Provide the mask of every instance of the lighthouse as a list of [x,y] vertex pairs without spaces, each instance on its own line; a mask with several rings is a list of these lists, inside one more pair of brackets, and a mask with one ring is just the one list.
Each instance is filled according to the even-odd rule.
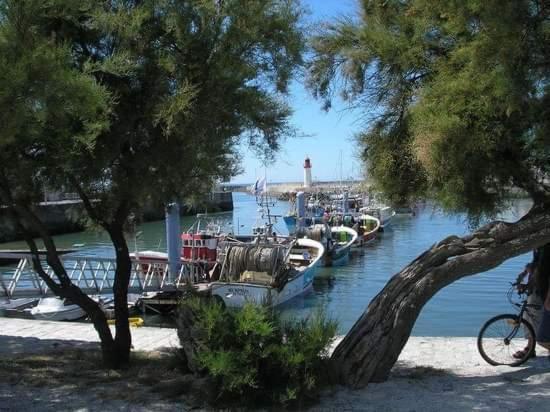
[[309,157],[306,157],[304,163],[304,182],[303,187],[306,188],[310,188],[312,185],[311,164]]

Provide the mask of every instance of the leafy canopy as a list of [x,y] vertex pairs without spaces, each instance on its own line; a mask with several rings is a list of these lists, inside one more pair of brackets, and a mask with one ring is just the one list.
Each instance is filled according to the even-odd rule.
[[449,211],[464,211],[477,217],[494,212],[505,203],[511,188],[522,188],[538,203],[546,203],[549,195],[545,180],[549,170],[549,138],[550,10],[546,2],[537,0],[501,1],[468,0],[457,2],[442,2],[431,0],[390,1],[366,0],[361,2],[361,15],[327,24],[311,39],[315,55],[309,69],[309,84],[315,94],[328,102],[338,90],[350,103],[362,106],[370,115],[366,128],[359,137],[371,176],[388,197],[402,200],[418,195],[430,195]]
[[21,201],[30,202],[40,199],[40,194],[47,180],[46,166],[54,161],[45,156],[57,153],[62,154],[73,147],[86,152],[91,150],[98,135],[108,129],[111,99],[109,92],[91,77],[74,67],[71,50],[65,43],[57,43],[54,35],[43,35],[35,24],[37,16],[34,14],[43,2],[37,1],[14,2],[2,1],[0,5],[0,111],[0,174],[4,184],[10,183],[14,196]]
[[2,91],[0,107],[6,120],[0,140],[14,154],[24,153],[27,181],[36,183],[39,176],[51,187],[73,189],[92,202],[95,212],[92,217],[102,225],[117,224],[149,202],[163,202],[208,192],[214,180],[227,178],[239,170],[238,144],[243,137],[257,150],[268,155],[278,148],[281,140],[294,132],[288,121],[291,112],[284,99],[289,81],[300,64],[304,45],[299,4],[294,1],[270,0],[250,2],[244,8],[241,1],[177,0],[111,1],[77,0],[1,0],[0,5],[0,38],[2,74]]

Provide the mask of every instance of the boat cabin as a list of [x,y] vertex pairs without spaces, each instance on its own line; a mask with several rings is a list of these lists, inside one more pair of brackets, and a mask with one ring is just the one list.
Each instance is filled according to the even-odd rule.
[[182,241],[182,257],[184,261],[200,261],[215,262],[217,257],[217,249],[218,241],[217,237],[208,234],[200,233],[183,233],[181,237]]

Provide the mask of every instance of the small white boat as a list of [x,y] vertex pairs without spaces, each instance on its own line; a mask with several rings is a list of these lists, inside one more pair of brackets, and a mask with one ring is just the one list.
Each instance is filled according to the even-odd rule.
[[358,238],[358,234],[354,229],[341,225],[343,226],[335,226],[331,227],[332,240],[331,240],[332,244],[325,256],[324,262],[326,266],[336,265],[342,262],[349,254],[351,248]]
[[381,232],[391,224],[392,219],[396,214],[392,207],[388,206],[370,207],[364,207],[360,209],[360,213],[376,217],[380,222],[380,226],[379,230]]
[[48,297],[44,298],[41,298],[36,306],[28,310],[31,315],[36,319],[57,321],[66,320],[76,320],[85,317],[86,315],[85,311],[77,305],[70,302],[70,301],[56,297]]
[[[57,297],[47,297],[39,299],[37,306],[25,310],[35,319],[56,321],[69,320],[75,320],[83,318],[86,316],[86,312],[79,306],[73,303],[68,300]],[[105,296],[95,295],[90,297],[97,302],[103,308],[113,302],[114,298],[111,296]]]
[[377,234],[380,228],[380,220],[376,217],[365,214],[363,214],[355,218],[358,233],[358,237],[356,241],[353,246],[356,247],[362,247],[368,245],[376,240]]
[[[273,244],[264,245],[260,244],[237,245],[229,246],[225,253],[225,258],[221,268],[220,280],[210,283],[210,289],[213,296],[218,296],[228,307],[241,307],[247,302],[268,303],[274,306],[279,305],[310,290],[312,286],[315,270],[320,263],[325,251],[324,245],[312,239],[298,239],[289,245]],[[264,256],[267,266],[265,271],[251,270],[250,266],[262,266],[259,262]],[[244,258],[240,260],[230,258],[238,253]],[[255,253],[258,259],[249,259]],[[231,247],[242,248],[231,251]]]

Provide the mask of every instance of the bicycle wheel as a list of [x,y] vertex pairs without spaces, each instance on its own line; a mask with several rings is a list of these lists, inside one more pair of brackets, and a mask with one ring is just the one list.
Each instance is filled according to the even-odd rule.
[[[485,361],[492,365],[502,365],[517,366],[529,359],[535,348],[536,343],[534,330],[530,324],[524,319],[519,319],[517,315],[509,314],[503,314],[490,319],[482,327],[478,336],[477,344],[479,352]],[[528,348],[523,357],[518,359],[513,356],[517,352],[522,350]]]

